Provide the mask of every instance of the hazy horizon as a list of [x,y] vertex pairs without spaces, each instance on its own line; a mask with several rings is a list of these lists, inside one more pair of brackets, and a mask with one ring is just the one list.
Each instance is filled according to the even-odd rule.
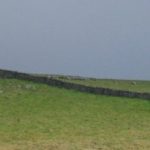
[[128,0],[124,1],[112,0],[93,0],[95,1],[87,0],[51,0],[53,1],[45,0],[28,0],[24,1],[16,0],[1,0],[0,5],[0,68],[14,70],[24,72],[38,73],[55,74],[74,75],[100,78],[119,79],[133,79],[150,80],[150,72],[149,68],[150,64],[150,21],[149,17],[150,11],[149,7],[150,5],[150,1],[146,0]]

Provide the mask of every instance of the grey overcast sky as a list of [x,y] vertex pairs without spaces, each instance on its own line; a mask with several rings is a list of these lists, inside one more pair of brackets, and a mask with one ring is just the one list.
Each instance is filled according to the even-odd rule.
[[16,70],[26,72],[46,73],[55,74],[65,74],[105,78],[141,79],[146,79],[150,80],[150,0],[0,0],[0,68]]

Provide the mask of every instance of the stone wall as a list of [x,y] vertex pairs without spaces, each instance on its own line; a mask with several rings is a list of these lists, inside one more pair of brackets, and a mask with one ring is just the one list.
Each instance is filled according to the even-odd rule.
[[5,78],[9,79],[9,78],[31,81],[38,83],[43,83],[51,86],[55,86],[60,88],[71,89],[82,92],[97,94],[101,95],[116,96],[122,97],[137,98],[150,100],[150,93],[145,93],[133,92],[120,90],[116,90],[107,88],[93,87],[83,85],[72,83],[67,82],[58,80],[50,77],[38,76],[30,74],[15,72],[17,71],[0,70],[0,78]]

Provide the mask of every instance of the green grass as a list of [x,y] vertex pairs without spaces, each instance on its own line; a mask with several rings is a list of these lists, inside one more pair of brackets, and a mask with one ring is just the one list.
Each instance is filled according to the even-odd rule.
[[67,82],[76,83],[88,86],[97,87],[111,88],[112,89],[123,90],[139,92],[143,92],[150,93],[150,81],[146,81],[130,80],[123,80],[107,79],[87,79],[83,80],[75,79],[68,79],[64,77],[63,79],[62,79],[58,77],[57,79],[62,80]]
[[0,150],[73,150],[144,150],[149,150],[150,146],[150,103],[149,101],[133,99],[101,96],[77,92],[75,91],[56,88],[41,84],[37,84],[30,82],[9,79],[0,79]]

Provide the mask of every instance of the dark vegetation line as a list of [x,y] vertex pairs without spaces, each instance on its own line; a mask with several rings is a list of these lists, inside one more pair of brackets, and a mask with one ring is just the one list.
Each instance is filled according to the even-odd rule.
[[74,83],[70,83],[65,81],[61,81],[53,78],[51,77],[39,75],[28,74],[26,73],[22,73],[14,71],[4,70],[0,69],[0,78],[12,79],[16,79],[23,80],[32,81],[38,83],[43,83],[52,86],[58,87],[60,88],[71,89],[82,92],[97,94],[101,95],[116,96],[123,97],[134,98],[138,98],[143,99],[150,100],[150,93],[132,92],[131,91],[117,90],[108,88],[94,87],[87,86]]

